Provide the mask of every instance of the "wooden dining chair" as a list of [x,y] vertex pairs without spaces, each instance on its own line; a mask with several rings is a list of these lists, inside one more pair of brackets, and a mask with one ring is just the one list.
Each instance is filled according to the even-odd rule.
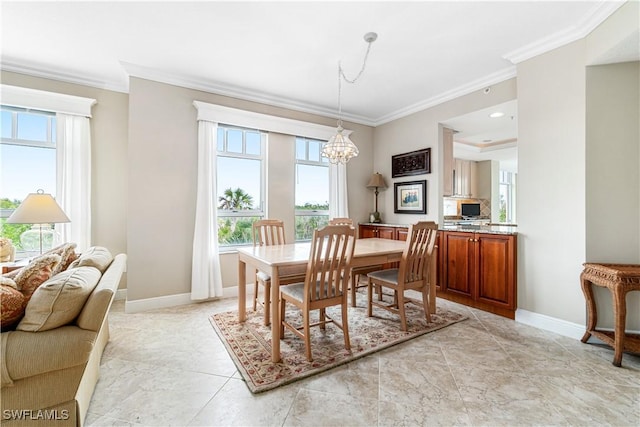
[[[422,295],[422,304],[427,322],[430,322],[429,299],[431,259],[434,254],[434,248],[436,239],[437,223],[424,221],[414,224],[409,227],[406,245],[398,268],[388,269],[368,273],[368,317],[372,316],[372,306],[376,306],[400,315],[402,331],[407,331],[407,323],[405,311],[405,304],[410,302],[418,304],[415,300],[405,297],[405,291],[410,290],[420,291]],[[383,301],[373,301],[373,286],[393,289],[393,303],[389,304]]]
[[[252,230],[253,246],[265,246],[286,244],[285,240],[284,225],[283,221],[275,219],[264,219],[253,222]],[[262,303],[264,308],[264,324],[269,326],[271,317],[270,314],[270,304],[271,278],[267,273],[257,270],[254,286],[253,311],[256,311],[259,300],[258,295],[259,285],[262,285],[264,289],[264,302]]]
[[[346,350],[350,350],[350,342],[348,329],[347,300],[347,292],[350,273],[350,266],[354,251],[355,243],[355,229],[347,225],[329,225],[319,230],[314,231],[304,282],[280,286],[280,312],[281,318],[280,335],[283,339],[285,327],[304,340],[306,359],[312,362],[310,327],[317,326],[324,330],[327,323],[333,323],[343,331]],[[302,326],[292,324],[285,317],[287,303],[291,303],[302,311]],[[326,312],[326,308],[341,305],[341,320],[330,317]],[[319,310],[319,317],[318,322],[310,324],[310,312],[314,310]]]
[[[352,269],[351,274],[350,282],[351,306],[356,308],[356,298],[357,288],[366,286],[366,284],[360,286],[360,276],[368,274],[368,273],[382,269],[382,265],[374,265],[376,266],[357,267]],[[353,220],[349,218],[334,218],[329,221],[329,225],[348,225],[353,226]]]

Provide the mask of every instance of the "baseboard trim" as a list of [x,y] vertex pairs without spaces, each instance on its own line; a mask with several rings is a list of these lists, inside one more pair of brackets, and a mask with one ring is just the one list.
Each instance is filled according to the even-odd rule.
[[556,333],[568,337],[576,339],[581,339],[585,331],[585,326],[577,324],[545,315],[521,309],[517,309],[515,315],[515,321],[521,323],[541,329]]
[[[150,298],[130,301],[128,299],[125,303],[125,313],[137,313],[155,309],[166,308],[206,301],[209,300],[191,300],[191,293],[182,293],[184,294],[179,294]],[[224,287],[222,297],[211,298],[210,300],[229,298],[233,298],[238,296],[238,286]],[[254,294],[248,291],[253,287],[247,286],[247,296]]]

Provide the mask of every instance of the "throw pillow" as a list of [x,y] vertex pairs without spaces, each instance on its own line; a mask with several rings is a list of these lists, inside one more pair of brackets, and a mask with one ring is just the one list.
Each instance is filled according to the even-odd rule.
[[75,251],[77,245],[74,243],[66,243],[52,249],[45,253],[45,255],[50,254],[55,254],[60,255],[61,259],[60,263],[53,269],[52,274],[54,276],[60,272],[66,270],[72,262],[76,260],[78,256]]
[[107,269],[113,260],[113,256],[107,248],[98,246],[95,246],[88,249],[84,252],[73,262],[69,265],[69,269],[85,266],[96,267],[102,274]]
[[61,259],[60,255],[52,254],[40,256],[31,261],[27,266],[20,269],[18,274],[13,279],[17,285],[17,289],[25,296],[25,304],[27,304],[35,290],[52,276],[53,269],[57,266]]
[[36,332],[54,329],[72,322],[80,313],[87,299],[101,278],[101,274],[95,267],[80,267],[73,269],[69,269],[55,276],[37,288],[26,307],[25,315],[16,328],[18,330]]
[[4,277],[0,277],[0,330],[4,331],[12,329],[18,322],[24,314],[25,309],[24,304],[24,296],[21,292],[17,290],[17,286],[13,280]]

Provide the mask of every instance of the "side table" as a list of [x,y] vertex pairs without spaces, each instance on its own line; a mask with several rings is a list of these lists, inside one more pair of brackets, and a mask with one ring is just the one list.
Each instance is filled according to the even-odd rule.
[[[592,334],[614,348],[613,365],[620,367],[623,353],[625,351],[636,352],[640,353],[640,335],[627,333],[625,328],[626,318],[626,294],[631,291],[640,291],[640,265],[632,264],[615,264],[583,263],[584,269],[580,276],[582,289],[585,296],[588,312],[586,332],[581,340],[585,344]],[[597,310],[593,294],[592,285],[608,288],[612,295],[615,326],[614,332],[609,331],[597,330]]]

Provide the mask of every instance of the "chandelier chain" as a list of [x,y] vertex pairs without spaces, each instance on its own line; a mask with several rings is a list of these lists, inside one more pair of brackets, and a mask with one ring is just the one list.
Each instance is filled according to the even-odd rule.
[[342,121],[341,119],[342,113],[341,99],[342,83],[342,78],[346,82],[352,84],[356,83],[357,81],[362,75],[366,67],[367,62],[372,42],[374,41],[367,41],[368,46],[365,54],[361,69],[358,73],[353,79],[349,79],[344,72],[341,65],[341,63],[339,60],[338,67],[338,121],[340,125]]

